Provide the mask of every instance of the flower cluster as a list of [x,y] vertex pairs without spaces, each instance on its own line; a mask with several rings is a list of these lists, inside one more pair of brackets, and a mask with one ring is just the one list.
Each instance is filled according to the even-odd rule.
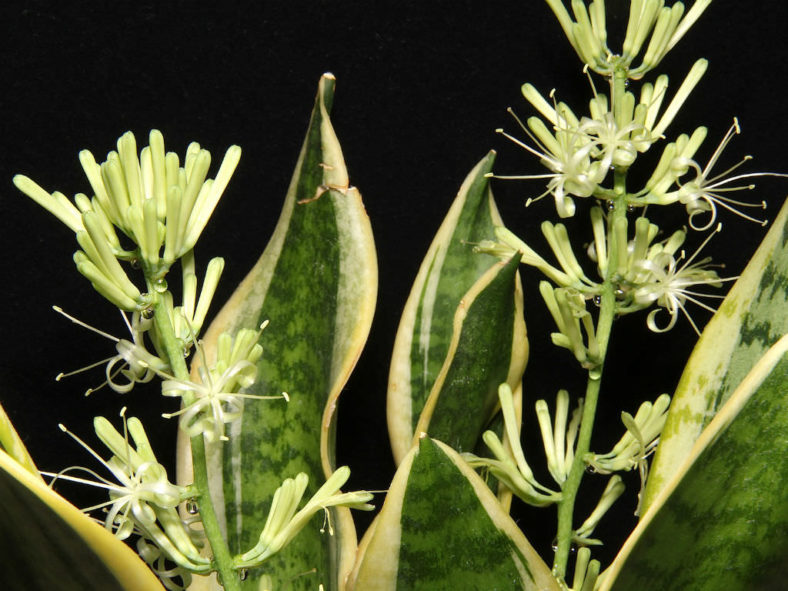
[[627,430],[611,451],[605,454],[590,454],[585,459],[586,463],[597,473],[607,474],[619,471],[627,471],[637,468],[641,479],[641,493],[644,488],[648,473],[647,458],[656,448],[661,433],[667,418],[667,413],[670,403],[670,396],[664,393],[653,403],[647,401],[642,403],[635,416],[625,412],[621,412],[621,420]]
[[[535,478],[532,470],[528,464],[521,446],[519,424],[515,413],[511,388],[505,383],[498,388],[506,436],[505,445],[492,430],[483,433],[483,440],[492,453],[493,458],[484,458],[466,452],[462,455],[471,467],[486,469],[505,486],[526,503],[535,506],[544,506],[562,501],[562,494],[540,484]],[[579,399],[577,408],[569,415],[569,393],[561,389],[556,396],[555,412],[552,421],[546,400],[538,400],[535,405],[544,450],[549,473],[559,487],[563,487],[575,460],[575,445],[580,427],[584,401]],[[614,475],[610,480],[597,505],[588,518],[574,533],[573,540],[581,546],[596,545],[602,543],[589,537],[602,517],[624,491],[624,486],[619,476]],[[618,453],[623,454],[630,449],[624,443]],[[651,434],[653,422],[649,422],[646,433]],[[611,456],[597,456],[604,461]]]
[[[177,507],[185,502],[187,514],[196,515],[198,511],[193,498],[197,492],[191,487],[176,486],[168,480],[166,469],[157,461],[141,422],[135,417],[125,418],[125,407],[121,412],[125,433],[119,433],[105,417],[96,417],[94,424],[96,435],[112,454],[107,461],[78,437],[61,425],[61,429],[72,437],[110,472],[116,481],[110,480],[87,468],[71,467],[57,473],[41,472],[52,479],[50,487],[60,480],[80,483],[106,489],[111,499],[87,508],[83,511],[106,510],[103,525],[118,538],[124,540],[136,534],[138,552],[157,574],[168,589],[182,589],[189,584],[192,574],[207,574],[214,570],[212,561],[199,553],[204,541],[203,533],[192,525],[199,519],[182,519]],[[285,547],[309,521],[316,512],[325,511],[330,524],[329,507],[341,506],[364,510],[374,509],[369,503],[373,494],[364,491],[345,493],[339,491],[351,474],[349,468],[341,467],[335,471],[313,496],[298,510],[308,482],[307,474],[301,472],[293,479],[287,478],[275,493],[266,524],[254,548],[233,558],[235,568],[242,572],[247,568],[258,566]],[[84,472],[94,479],[71,475],[76,471]]]
[[603,185],[611,168],[625,170],[634,163],[639,153],[645,152],[657,141],[672,122],[680,108],[706,71],[708,61],[701,59],[695,63],[666,108],[662,109],[668,86],[668,76],[662,75],[653,83],[644,83],[638,97],[629,90],[617,94],[611,89],[610,96],[598,93],[590,77],[593,97],[589,103],[589,115],[578,117],[567,104],[555,101],[554,91],[550,93],[553,105],[532,85],[526,82],[522,88],[523,97],[550,123],[550,129],[540,117],[529,117],[524,123],[510,110],[521,129],[536,147],[530,145],[499,129],[498,132],[539,158],[542,165],[549,169],[548,173],[528,175],[490,175],[505,179],[548,179],[547,189],[542,195],[528,200],[527,205],[549,194],[553,196],[559,217],[572,217],[576,209],[573,198],[594,197],[607,200],[613,196],[613,191]]
[[[73,204],[60,192],[49,193],[25,175],[15,175],[14,182],[19,189],[58,218],[74,232],[81,249],[75,253],[74,260],[80,273],[90,280],[96,290],[120,309],[133,312],[149,308],[153,295],[140,291],[128,277],[119,261],[133,261],[142,266],[151,284],[165,275],[174,261],[191,251],[219,200],[240,158],[240,147],[234,146],[228,149],[215,179],[206,179],[210,163],[210,153],[195,143],[190,144],[182,167],[177,155],[171,152],[165,153],[162,135],[156,129],[150,132],[150,145],[142,149],[138,157],[135,136],[129,131],[118,140],[117,150],[109,153],[106,161],[99,166],[90,151],[82,150],[80,160],[94,193],[92,199],[81,193],[75,196]],[[132,249],[123,248],[117,230],[134,244]]]
[[[116,354],[82,370],[106,364],[106,385],[122,394],[155,377],[162,378],[162,395],[179,399],[181,409],[161,415],[165,418],[179,417],[179,426],[190,438],[196,459],[205,453],[205,443],[227,441],[226,425],[241,419],[245,399],[289,398],[287,393],[269,396],[244,392],[254,384],[263,350],[259,342],[267,321],[256,330],[245,329],[220,335],[210,359],[198,338],[224,267],[224,260],[216,257],[208,263],[200,290],[193,249],[238,162],[241,150],[235,145],[227,151],[215,179],[207,179],[211,155],[194,142],[189,146],[182,167],[176,154],[165,153],[162,135],[155,130],[150,133],[150,144],[138,154],[134,137],[129,131],[118,140],[117,147],[100,166],[90,152],[84,150],[79,157],[95,196],[77,195],[72,203],[60,192],[49,193],[23,174],[13,178],[18,188],[74,230],[80,249],[73,255],[78,269],[106,299],[119,308],[131,337],[117,338],[54,308],[68,319],[114,342]],[[348,467],[339,468],[303,507],[298,510],[307,485],[306,473],[285,480],[275,495],[266,526],[252,550],[230,558],[213,510],[200,509],[212,505],[205,462],[194,462],[194,485],[178,486],[169,481],[164,467],[157,461],[139,419],[125,418],[123,436],[103,417],[95,418],[96,435],[113,454],[106,461],[75,435],[68,433],[111,473],[115,482],[88,469],[73,467],[51,475],[54,479],[85,483],[108,490],[110,499],[85,510],[105,509],[104,526],[122,540],[136,534],[138,552],[169,590],[187,588],[193,574],[236,572],[243,580],[247,568],[259,565],[288,544],[316,512],[324,510],[331,530],[329,507],[339,506],[370,510],[368,492],[340,493],[349,476]],[[182,297],[178,305],[165,277],[175,262],[180,261]],[[123,265],[143,271],[145,290],[139,289],[128,276]],[[191,376],[185,363],[193,348],[196,352]],[[182,519],[177,507],[183,503],[191,518]],[[88,474],[91,478],[74,475],[75,470]]]
[[372,494],[364,491],[345,493],[341,493],[340,489],[349,478],[350,472],[349,467],[343,466],[335,471],[301,509],[297,510],[308,484],[308,476],[304,473],[300,473],[293,479],[287,478],[275,492],[264,528],[255,546],[248,551],[236,557],[234,561],[237,568],[257,566],[278,552],[292,540],[295,536],[309,521],[312,515],[324,510],[330,526],[329,507],[341,506],[364,510],[371,510],[375,507],[367,503],[372,499]]
[[258,341],[267,322],[258,330],[242,329],[233,337],[228,333],[224,333],[217,339],[216,360],[209,365],[202,347],[197,347],[199,358],[197,369],[199,381],[181,380],[160,372],[161,376],[165,378],[162,384],[162,395],[182,398],[182,407],[178,412],[162,414],[165,419],[180,415],[180,426],[191,437],[203,434],[207,441],[227,440],[224,426],[242,417],[243,399],[269,399],[282,398],[289,401],[288,394],[284,392],[276,396],[264,396],[239,392],[254,383],[257,373],[256,363],[264,352]]
[[[72,481],[107,489],[111,500],[86,508],[86,512],[101,509],[107,510],[103,525],[120,539],[128,539],[133,533],[139,536],[149,558],[161,556],[192,573],[206,573],[212,570],[211,561],[200,555],[198,535],[180,517],[177,506],[195,494],[187,487],[178,486],[169,482],[165,468],[157,461],[141,422],[135,417],[126,418],[123,408],[124,434],[120,434],[105,417],[96,417],[94,423],[95,433],[112,454],[107,461],[75,435],[61,425],[61,429],[72,437],[111,473],[116,482],[109,480],[86,468],[68,468],[56,474],[42,473],[53,477],[52,485],[59,480]],[[77,470],[84,472],[97,480],[91,480],[69,474]]]
[[[736,277],[720,278],[709,257],[699,258],[699,254],[714,234],[722,229],[718,226],[689,258],[681,248],[687,236],[686,230],[677,230],[666,239],[656,241],[661,229],[644,216],[634,219],[634,235],[630,237],[630,222],[625,216],[610,220],[601,207],[593,207],[590,212],[593,240],[587,249],[590,260],[595,261],[600,280],[596,281],[589,278],[575,256],[565,225],[545,221],[540,228],[558,264],[552,265],[506,228],[496,228],[498,242],[484,241],[475,247],[477,251],[508,257],[515,252],[523,252],[522,263],[538,268],[550,281],[540,281],[540,292],[558,329],[552,336],[553,344],[570,350],[584,367],[594,369],[598,362],[599,350],[592,316],[587,308],[588,300],[599,303],[607,282],[611,285],[615,296],[615,314],[624,315],[643,310],[655,304],[659,307],[648,315],[647,324],[653,332],[664,332],[674,327],[680,311],[685,315],[696,332],[698,328],[686,309],[686,303],[690,302],[710,311],[715,310],[701,299],[722,297],[696,290],[700,287],[718,287]],[[660,307],[670,315],[666,326],[659,326],[655,319]]]
[[[76,319],[55,305],[55,310],[76,324],[94,332],[115,343],[117,355],[72,372],[58,374],[58,380],[106,363],[106,380],[101,386],[87,390],[86,395],[106,385],[118,393],[126,393],[132,390],[135,384],[148,382],[156,375],[167,375],[171,371],[162,338],[154,323],[149,309],[132,312],[130,322],[126,312],[120,311],[130,334],[130,339],[120,339]],[[189,251],[181,260],[182,271],[183,299],[181,306],[174,306],[172,293],[168,290],[165,279],[159,279],[156,284],[159,303],[164,307],[180,349],[188,353],[203,325],[224,266],[224,260],[218,256],[208,263],[199,299],[197,293],[198,283],[193,252]],[[119,376],[125,380],[118,381]]]
[[[572,0],[573,19],[561,0],[545,0],[556,16],[568,40],[582,61],[599,74],[611,75],[618,70],[624,71],[630,79],[638,79],[658,65],[664,57],[682,38],[710,4],[712,0],[696,0],[687,14],[683,2],[676,2],[671,6],[665,6],[665,0],[631,0],[626,32],[621,51],[617,53],[608,48],[604,0],[593,0],[587,7],[584,0]],[[631,66],[645,45],[645,50],[640,64],[635,67]]]
[[[561,501],[561,493],[541,485],[535,478],[532,470],[526,460],[520,441],[519,421],[516,417],[512,390],[508,384],[502,383],[498,390],[506,437],[506,446],[502,443],[494,431],[486,431],[483,435],[483,440],[494,456],[494,459],[479,457],[468,452],[462,455],[472,468],[483,468],[487,470],[525,503],[535,506],[546,506]],[[576,414],[569,429],[564,431],[566,438],[566,455],[562,454],[561,462],[570,461],[574,452],[573,439],[576,435],[580,416]]]

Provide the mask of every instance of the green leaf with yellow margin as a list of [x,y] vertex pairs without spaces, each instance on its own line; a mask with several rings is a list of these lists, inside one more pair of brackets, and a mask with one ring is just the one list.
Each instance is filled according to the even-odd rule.
[[[439,399],[445,401],[452,399],[456,407],[462,407],[465,415],[473,414],[485,421],[489,419],[486,406],[487,384],[479,391],[462,388],[461,380],[452,379],[471,369],[467,363],[474,354],[486,355],[485,363],[476,363],[475,375],[493,369],[485,380],[495,388],[505,380],[516,390],[523,372],[527,355],[527,342],[522,315],[522,296],[518,278],[513,279],[502,299],[497,304],[503,316],[496,316],[495,306],[488,306],[491,316],[466,318],[469,307],[485,285],[510,279],[509,269],[494,281],[504,268],[494,256],[473,253],[473,245],[484,240],[495,240],[494,228],[503,224],[494,202],[487,175],[491,170],[496,155],[490,151],[467,176],[438,231],[421,265],[402,315],[394,346],[389,379],[387,406],[389,433],[395,461],[399,463],[408,452],[419,432],[430,421],[436,429],[438,420],[449,422],[457,415],[451,414],[442,417],[429,410],[420,428],[419,423],[426,406],[436,407]],[[472,334],[471,325],[476,329],[486,322],[508,325],[503,332],[487,342]]]
[[558,586],[547,567],[480,477],[449,446],[425,436],[400,463],[381,511],[360,545],[359,557],[348,582],[349,591],[441,591],[454,589],[466,591],[521,590],[558,591]]
[[525,363],[525,328],[522,309],[522,292],[517,271],[521,256],[515,255],[509,261],[496,263],[480,277],[462,299],[454,315],[453,330],[447,356],[421,412],[416,428],[416,434],[426,433],[461,452],[473,451],[498,406],[498,387],[504,381],[514,388],[520,383]]
[[788,201],[781,209],[757,251],[704,330],[693,351],[674,394],[667,420],[650,473],[643,499],[643,514],[686,458],[704,428],[754,365],[771,346],[788,331]]
[[784,588],[788,569],[785,560],[788,550],[788,407],[786,400],[788,377],[788,334],[771,347],[745,378],[701,434],[685,462],[661,490],[605,575],[600,591],[630,591],[636,589],[658,589],[662,591],[749,591]]
[[[48,487],[35,469],[31,459],[4,412],[0,406],[0,541],[0,580],[4,589],[34,591],[164,591],[160,581],[133,550]],[[9,454],[26,459],[22,464]]]
[[10,419],[0,403],[0,449],[2,449],[13,459],[29,472],[37,478],[41,478],[39,472],[26,447],[13,426]]
[[[286,479],[305,471],[310,481],[304,498],[311,496],[334,469],[335,413],[338,396],[358,358],[371,326],[377,290],[377,264],[370,224],[357,189],[350,186],[342,152],[329,118],[335,81],[329,73],[321,78],[311,121],[277,227],[261,257],[211,325],[204,338],[207,358],[211,359],[218,335],[225,331],[234,333],[241,328],[256,328],[265,320],[271,321],[260,339],[265,351],[258,365],[258,380],[249,393],[271,395],[287,392],[291,400],[246,400],[241,421],[230,428],[230,442],[218,442],[211,447],[214,498],[222,499],[225,509],[223,517],[230,549],[234,554],[246,551],[259,540],[275,490]],[[356,535],[349,509],[331,509],[332,536],[323,525],[323,516],[318,514],[284,550],[250,572],[242,587],[256,590],[260,576],[270,574],[275,589],[316,590],[321,583],[326,591],[340,588],[356,554]],[[183,469],[180,478],[189,481],[188,470]]]

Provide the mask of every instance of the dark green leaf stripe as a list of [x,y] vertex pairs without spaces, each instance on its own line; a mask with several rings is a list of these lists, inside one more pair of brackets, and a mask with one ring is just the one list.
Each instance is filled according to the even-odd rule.
[[603,590],[627,591],[638,589],[658,589],[664,591],[735,591],[783,588],[788,570],[784,559],[788,553],[788,457],[788,405],[785,400],[788,375],[788,337],[778,343],[775,359],[765,366],[773,368],[759,385],[744,384],[721,410],[702,438],[711,441],[700,453],[669,495],[663,492],[622,551]]
[[497,528],[478,499],[474,489],[450,459],[427,437],[421,440],[419,453],[413,464],[402,507],[402,533],[397,582],[397,590],[434,590],[459,589],[484,591],[525,588],[524,578],[533,584],[533,576],[524,557],[512,541]]
[[785,203],[759,248],[703,332],[690,358],[675,392],[668,417],[651,471],[642,506],[646,509],[683,462],[701,432],[756,362],[773,343],[788,331],[788,203]]
[[[258,367],[258,380],[250,392],[264,395],[289,394],[290,402],[246,400],[241,426],[232,432],[231,441],[213,448],[223,460],[223,479],[216,487],[225,500],[228,541],[233,552],[243,552],[255,544],[263,528],[273,494],[283,480],[304,471],[311,479],[305,497],[311,496],[323,482],[326,474],[333,470],[333,414],[337,396],[359,354],[371,322],[376,288],[376,265],[369,223],[357,191],[349,186],[342,154],[328,119],[334,80],[324,75],[298,165],[275,233],[261,258],[217,318],[205,341],[215,339],[222,331],[255,326],[270,319],[260,341],[265,350]],[[286,549],[250,574],[243,588],[257,589],[257,581],[264,572],[274,577],[274,588],[314,590],[321,583],[326,590],[335,589],[343,567],[338,563],[351,561],[355,550],[355,533],[347,509],[332,511],[335,535],[321,534],[323,515],[317,516]]]
[[0,450],[0,580],[3,589],[31,591],[150,591],[163,590],[156,577],[132,550],[55,493]]
[[[788,224],[783,223],[781,228],[775,225],[775,234],[778,238],[764,267],[755,293],[742,319],[738,341],[719,389],[714,400],[714,408],[720,408],[766,350],[788,331]],[[786,218],[775,220],[776,224]],[[706,425],[712,418],[707,417]]]
[[478,475],[465,464],[457,453],[444,444],[425,437],[402,462],[370,540],[356,568],[355,591],[437,591],[454,590],[473,591],[514,590],[519,589],[557,591],[557,586],[548,569]]
[[444,442],[458,451],[473,451],[496,407],[498,386],[509,378],[515,320],[517,289],[517,272],[520,256],[514,256],[507,264],[499,263],[479,279],[472,295],[466,295],[459,307],[453,331],[457,344],[453,346],[416,429]]

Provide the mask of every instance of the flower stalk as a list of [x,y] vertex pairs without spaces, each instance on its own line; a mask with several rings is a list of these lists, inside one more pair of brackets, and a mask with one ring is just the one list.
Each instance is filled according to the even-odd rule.
[[[561,580],[565,579],[567,566],[573,535],[573,520],[575,503],[586,465],[585,457],[589,452],[590,444],[602,380],[602,374],[616,310],[616,297],[613,279],[617,263],[617,246],[615,233],[609,232],[611,246],[609,255],[610,261],[605,279],[601,287],[599,316],[595,331],[598,348],[598,366],[589,371],[575,456],[572,465],[562,488],[562,497],[558,504],[558,514],[557,539],[553,565],[553,574]],[[618,219],[625,219],[627,209],[625,183],[626,171],[616,170],[614,182],[615,197],[609,214],[608,227],[613,227]],[[619,79],[619,84],[623,87],[624,79]]]
[[[199,506],[201,521],[213,555],[213,565],[221,578],[222,583],[226,591],[240,591],[241,585],[229,548],[223,534],[218,520],[209,486],[207,458],[204,438],[201,433],[190,438],[192,457],[195,498]],[[176,336],[167,310],[160,300],[153,304],[155,324],[174,375],[179,380],[189,381],[189,372],[183,354],[183,348]],[[183,395],[183,403],[186,405],[193,404],[195,395],[187,390]]]

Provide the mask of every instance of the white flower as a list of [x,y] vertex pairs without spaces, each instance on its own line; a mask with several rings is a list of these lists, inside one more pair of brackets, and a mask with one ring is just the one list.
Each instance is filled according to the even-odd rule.
[[[641,200],[645,203],[667,204],[677,202],[684,204],[690,217],[690,226],[696,230],[707,230],[715,223],[718,206],[732,212],[742,218],[765,225],[767,222],[742,212],[740,208],[752,208],[765,209],[766,205],[765,201],[754,203],[731,199],[725,194],[743,190],[751,190],[756,187],[752,183],[734,184],[745,179],[768,176],[775,177],[784,177],[788,175],[768,172],[747,173],[729,176],[737,169],[750,160],[752,156],[746,156],[737,163],[720,173],[713,175],[712,171],[725,148],[732,139],[742,131],[736,118],[704,168],[691,158],[700,143],[695,137],[683,142],[680,147],[669,152],[668,147],[654,174],[647,184],[646,196]],[[691,170],[696,174],[693,179],[686,181],[680,179]],[[709,218],[702,224],[696,224],[696,218],[707,213]],[[674,182],[676,186],[673,191],[668,190]],[[701,128],[703,137],[706,129]]]
[[[679,182],[679,188],[676,195],[679,202],[685,205],[690,217],[690,224],[694,229],[703,230],[710,228],[716,219],[716,207],[720,206],[748,220],[757,222],[764,226],[767,221],[758,219],[741,212],[737,207],[753,207],[765,209],[766,205],[765,201],[758,203],[747,203],[728,198],[724,194],[729,192],[754,189],[755,184],[750,184],[729,186],[730,184],[743,179],[769,175],[774,176],[783,176],[770,173],[751,173],[728,176],[752,157],[746,156],[736,164],[721,173],[711,176],[711,172],[724,149],[734,136],[739,134],[741,130],[735,118],[734,122],[703,169],[694,161],[687,162],[688,166],[695,170],[696,175],[693,180],[683,183]],[[702,226],[697,226],[693,223],[697,215],[709,211],[709,219]]]
[[537,147],[534,148],[500,129],[496,131],[539,158],[541,163],[552,172],[544,174],[526,175],[488,175],[504,179],[548,179],[547,190],[536,198],[527,199],[526,206],[549,194],[553,195],[559,217],[571,217],[575,211],[575,205],[572,197],[589,197],[594,193],[607,174],[609,163],[593,160],[592,153],[597,146],[598,141],[579,129],[579,122],[577,118],[567,106],[561,103],[552,108],[543,100],[538,104],[541,111],[553,125],[553,133],[549,130],[542,120],[536,117],[529,118],[525,126],[510,109],[510,112],[522,129]]
[[227,332],[220,335],[217,345],[217,359],[209,367],[201,345],[196,347],[201,360],[198,369],[199,382],[177,379],[162,372],[157,372],[164,380],[162,384],[162,395],[183,398],[183,408],[176,412],[163,414],[164,419],[180,416],[180,425],[191,438],[203,434],[208,441],[226,440],[225,425],[239,419],[243,409],[243,399],[290,399],[286,392],[276,396],[268,396],[240,393],[241,389],[250,387],[254,383],[257,373],[256,363],[264,352],[258,341],[267,321],[257,331],[241,329],[233,339]]
[[[84,509],[85,512],[106,508],[105,527],[121,540],[135,533],[153,541],[169,559],[194,572],[208,572],[212,569],[210,560],[202,557],[192,541],[188,530],[179,517],[176,508],[178,504],[192,495],[188,489],[170,483],[164,467],[157,461],[140,421],[134,417],[125,420],[125,408],[120,412],[124,419],[124,435],[120,434],[104,417],[96,417],[94,424],[97,436],[113,454],[109,460],[105,460],[78,437],[61,425],[61,429],[73,438],[109,471],[117,482],[112,482],[89,469],[77,467],[68,468],[56,474],[41,473],[53,477],[52,485],[58,480],[66,480],[105,489],[109,492],[110,500]],[[97,480],[68,475],[77,470],[86,473]],[[133,447],[129,441],[129,433],[134,443]]]
[[655,332],[666,332],[675,326],[679,310],[685,315],[697,334],[701,333],[687,311],[686,302],[691,302],[711,312],[716,312],[714,308],[701,301],[700,298],[722,299],[724,296],[694,291],[697,286],[720,287],[723,282],[735,280],[735,277],[721,279],[716,271],[710,267],[710,257],[696,261],[697,256],[713,235],[721,230],[720,224],[715,231],[710,234],[696,251],[680,265],[679,264],[686,256],[682,250],[678,258],[664,251],[651,259],[641,261],[640,265],[643,270],[649,273],[649,279],[634,290],[634,302],[645,307],[655,302],[667,311],[670,317],[668,324],[662,327],[657,325],[656,316],[660,310],[656,309],[649,314],[647,321],[648,328]]
[[[74,371],[60,374],[56,377],[57,381],[106,363],[106,381],[97,387],[89,389],[85,394],[87,395],[107,385],[116,392],[126,393],[132,390],[135,383],[148,383],[156,373],[167,370],[169,366],[164,360],[148,351],[144,344],[144,335],[152,327],[152,320],[145,318],[145,313],[133,312],[131,323],[125,313],[120,311],[133,340],[120,339],[87,324],[66,313],[60,308],[55,305],[54,310],[74,323],[100,335],[116,343],[117,355],[111,357]],[[125,378],[125,382],[117,381],[119,375]]]

